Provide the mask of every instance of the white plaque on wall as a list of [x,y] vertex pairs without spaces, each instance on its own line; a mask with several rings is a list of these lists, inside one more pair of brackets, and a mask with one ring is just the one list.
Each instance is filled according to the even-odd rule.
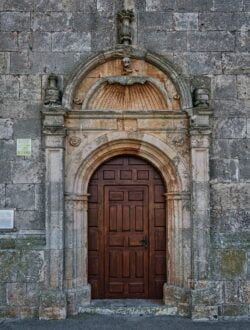
[[14,227],[14,210],[12,209],[1,209],[0,212],[0,229],[13,229]]
[[17,139],[16,152],[17,156],[31,156],[31,139]]

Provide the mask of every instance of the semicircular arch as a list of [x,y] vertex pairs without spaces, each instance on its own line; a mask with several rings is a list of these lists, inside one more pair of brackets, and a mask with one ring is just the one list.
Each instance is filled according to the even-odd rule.
[[74,177],[73,193],[81,195],[87,193],[89,180],[96,169],[104,162],[110,158],[116,156],[121,155],[125,153],[139,156],[149,161],[161,174],[167,187],[168,192],[189,192],[189,178],[188,171],[185,166],[183,161],[176,151],[160,140],[152,136],[145,134],[138,136],[138,134],[132,134],[125,132],[119,133],[115,132],[106,134],[92,143],[86,146],[85,150],[76,158],[82,157],[81,164],[78,169],[73,167],[67,170],[71,178],[70,171]]
[[112,59],[121,58],[125,56],[130,56],[131,58],[144,60],[144,61],[149,63],[158,68],[164,73],[168,76],[174,85],[180,97],[181,109],[190,112],[192,108],[192,99],[191,95],[190,88],[187,82],[183,77],[179,69],[175,68],[177,67],[167,59],[163,57],[141,48],[130,46],[119,45],[119,46],[103,51],[98,54],[88,58],[78,64],[68,77],[68,81],[64,90],[63,97],[63,107],[70,109],[74,95],[74,92],[78,85],[90,71],[102,64]]

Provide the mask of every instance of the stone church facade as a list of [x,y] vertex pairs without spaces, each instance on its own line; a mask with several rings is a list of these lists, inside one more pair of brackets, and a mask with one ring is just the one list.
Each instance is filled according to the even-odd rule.
[[250,184],[249,156],[250,63],[249,58],[250,2],[246,0],[235,1],[227,0],[128,0],[123,1],[93,0],[38,0],[4,1],[0,5],[0,156],[0,317],[38,317],[42,319],[58,319],[79,313],[95,298],[123,298],[162,299],[165,305],[172,306],[176,314],[196,319],[245,318],[249,316],[250,283],[249,244],[249,194]]

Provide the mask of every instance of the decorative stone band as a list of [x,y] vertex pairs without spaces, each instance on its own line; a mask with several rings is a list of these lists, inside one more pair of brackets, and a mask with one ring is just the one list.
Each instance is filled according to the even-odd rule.
[[83,194],[81,195],[69,193],[65,193],[65,200],[68,201],[77,201],[88,202],[88,197],[89,199],[90,194]]
[[188,192],[169,192],[164,194],[166,198],[166,200],[190,200],[191,196],[192,195]]

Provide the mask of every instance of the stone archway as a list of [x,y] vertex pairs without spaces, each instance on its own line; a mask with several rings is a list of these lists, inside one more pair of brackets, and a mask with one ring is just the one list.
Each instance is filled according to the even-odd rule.
[[[122,133],[110,133],[98,139],[86,147],[87,153],[83,155],[80,150],[78,151],[81,156],[76,154],[72,157],[77,158],[82,157],[80,167],[77,169],[72,167],[68,172],[68,177],[66,181],[66,185],[71,192],[68,191],[66,205],[67,218],[72,219],[72,228],[77,228],[78,230],[74,232],[75,236],[72,242],[75,246],[70,249],[66,250],[66,272],[72,274],[71,282],[70,286],[75,286],[75,290],[80,287],[86,293],[90,288],[87,282],[87,236],[88,212],[87,207],[88,203],[88,186],[90,178],[97,167],[110,158],[124,153],[139,156],[146,159],[156,167],[160,172],[168,189],[168,193],[166,195],[168,227],[168,245],[167,249],[168,259],[168,272],[167,276],[169,285],[188,288],[188,282],[191,275],[191,242],[187,234],[190,230],[190,215],[188,211],[190,202],[189,179],[188,170],[184,165],[183,161],[179,160],[175,165],[176,151],[161,141],[151,136],[132,133],[124,132]],[[74,176],[74,183],[70,188],[71,176]],[[72,231],[68,231],[68,235],[73,235]],[[67,259],[71,261],[70,265],[67,264]]]
[[[191,306],[190,293],[193,286],[201,280],[206,279],[208,273],[209,237],[210,220],[209,211],[209,172],[208,167],[210,136],[209,117],[211,113],[210,109],[198,108],[193,109],[189,86],[175,67],[168,60],[140,48],[127,46],[117,46],[79,64],[69,77],[63,98],[63,107],[58,106],[44,109],[43,133],[45,142],[46,168],[46,236],[48,260],[47,282],[49,295],[58,298],[58,313],[62,315],[78,313],[83,305],[90,301],[90,288],[87,282],[87,204],[88,198],[87,187],[93,171],[108,158],[125,153],[137,155],[146,159],[160,171],[168,188],[167,198],[168,210],[168,280],[164,287],[164,299],[165,303],[177,306],[180,314],[189,315]],[[150,98],[161,97],[163,108],[147,110],[148,105],[154,106],[155,102],[141,103],[140,108],[126,109],[103,108],[105,103],[92,102],[91,97],[100,98],[106,85],[110,93],[109,83],[115,85],[116,91],[128,89],[131,83],[142,96],[150,88]],[[124,56],[132,58],[132,71],[124,72],[116,66],[123,61]],[[116,71],[112,72],[110,68],[114,67]]]

